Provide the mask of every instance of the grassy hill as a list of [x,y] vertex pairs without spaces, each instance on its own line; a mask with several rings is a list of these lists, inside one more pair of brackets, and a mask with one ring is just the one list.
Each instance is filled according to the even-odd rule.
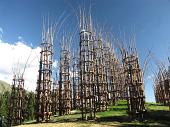
[[1,80],[0,81],[0,93],[7,91],[10,91],[11,89],[11,85]]
[[77,111],[73,114],[69,115],[52,117],[52,118],[51,122],[47,123],[42,123],[36,124],[35,121],[29,121],[24,124],[26,125],[21,125],[18,127],[38,127],[36,126],[43,127],[49,126],[52,127],[112,127],[110,126],[115,127],[115,126],[124,127],[140,126],[149,127],[147,126],[156,127],[166,127],[170,126],[170,120],[169,122],[170,116],[169,106],[163,106],[159,104],[153,103],[146,103],[146,107],[147,111],[146,118],[147,119],[142,122],[136,121],[130,121],[128,117],[128,115],[126,111],[127,108],[126,101],[121,101],[117,103],[116,106],[110,106],[108,111],[102,112],[98,112],[96,115],[97,117],[95,121],[82,121],[80,111]]

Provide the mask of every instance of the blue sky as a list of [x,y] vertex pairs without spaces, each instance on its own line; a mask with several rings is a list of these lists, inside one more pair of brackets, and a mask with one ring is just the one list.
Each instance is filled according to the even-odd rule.
[[[91,0],[92,6],[92,12],[94,21],[107,27],[105,29],[111,29],[117,36],[121,36],[121,31],[125,32],[127,35],[135,31],[136,35],[137,46],[139,53],[140,59],[142,64],[144,59],[147,54],[148,50],[151,50],[156,58],[162,61],[166,61],[167,57],[169,56],[170,42],[170,0]],[[64,30],[71,30],[76,23],[76,17],[74,13],[74,9],[77,10],[79,5],[86,1],[86,6],[88,7],[89,3],[87,0],[81,1],[83,0],[0,0],[0,27],[3,31],[3,34],[2,38],[3,42],[7,42],[11,44],[18,42],[18,38],[22,39],[29,45],[33,44],[35,48],[41,41],[41,35],[42,17],[49,14],[53,19],[58,19],[62,16],[60,15],[69,16],[64,25]],[[145,85],[146,101],[154,101],[154,97],[152,87],[152,79],[149,77],[153,75],[152,71],[156,69],[155,68],[154,59],[149,65],[145,77],[146,80]],[[57,42],[56,51],[59,49],[58,43]],[[73,44],[78,45],[78,42]],[[58,58],[58,55],[55,56]]]

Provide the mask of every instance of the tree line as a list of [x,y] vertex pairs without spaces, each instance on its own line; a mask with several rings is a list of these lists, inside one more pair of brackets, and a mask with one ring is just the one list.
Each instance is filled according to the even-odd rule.
[[[2,126],[4,127],[8,125],[7,120],[8,122],[9,109],[11,92],[7,91],[6,91],[2,93],[0,93],[0,127]],[[25,121],[34,120],[35,116],[35,111],[34,113],[35,107],[34,109],[35,105],[35,93],[33,92],[27,92],[29,91],[25,92],[25,112],[24,116]]]

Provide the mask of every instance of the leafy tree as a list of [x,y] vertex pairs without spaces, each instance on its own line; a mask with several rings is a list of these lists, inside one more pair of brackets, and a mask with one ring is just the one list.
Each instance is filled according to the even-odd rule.
[[8,114],[9,98],[10,93],[11,92],[7,91],[5,92],[1,95],[0,103],[0,107],[1,111],[0,109],[0,115],[5,117],[6,119]]
[[30,92],[26,94],[26,119],[29,120],[33,120],[35,118],[34,113],[35,97],[35,94],[32,92]]
[[0,117],[1,121],[0,119],[1,123],[0,121],[0,126],[7,127],[7,121],[8,111],[9,101],[10,93],[11,92],[7,91],[1,94],[0,95]]

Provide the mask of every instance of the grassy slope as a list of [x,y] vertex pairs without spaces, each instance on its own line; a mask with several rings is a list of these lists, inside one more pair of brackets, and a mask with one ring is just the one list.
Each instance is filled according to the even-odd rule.
[[51,123],[35,124],[34,125],[34,121],[30,121],[25,124],[27,125],[22,125],[18,127],[37,127],[35,126],[44,127],[48,126],[51,127],[92,127],[92,126],[96,127],[119,126],[156,126],[160,127],[165,126],[170,126],[170,111],[167,111],[170,109],[166,106],[162,106],[154,103],[148,103],[147,102],[146,107],[148,111],[147,116],[147,120],[143,121],[145,122],[133,121],[129,121],[128,116],[126,112],[126,107],[127,109],[126,103],[125,101],[121,101],[115,106],[110,106],[108,111],[103,112],[99,112],[96,114],[97,118],[96,121],[82,121],[81,118],[81,114],[77,113],[77,114],[68,115],[57,117],[53,117]]
[[10,84],[7,83],[1,80],[0,81],[0,93],[7,91],[10,91],[11,89],[11,88]]

